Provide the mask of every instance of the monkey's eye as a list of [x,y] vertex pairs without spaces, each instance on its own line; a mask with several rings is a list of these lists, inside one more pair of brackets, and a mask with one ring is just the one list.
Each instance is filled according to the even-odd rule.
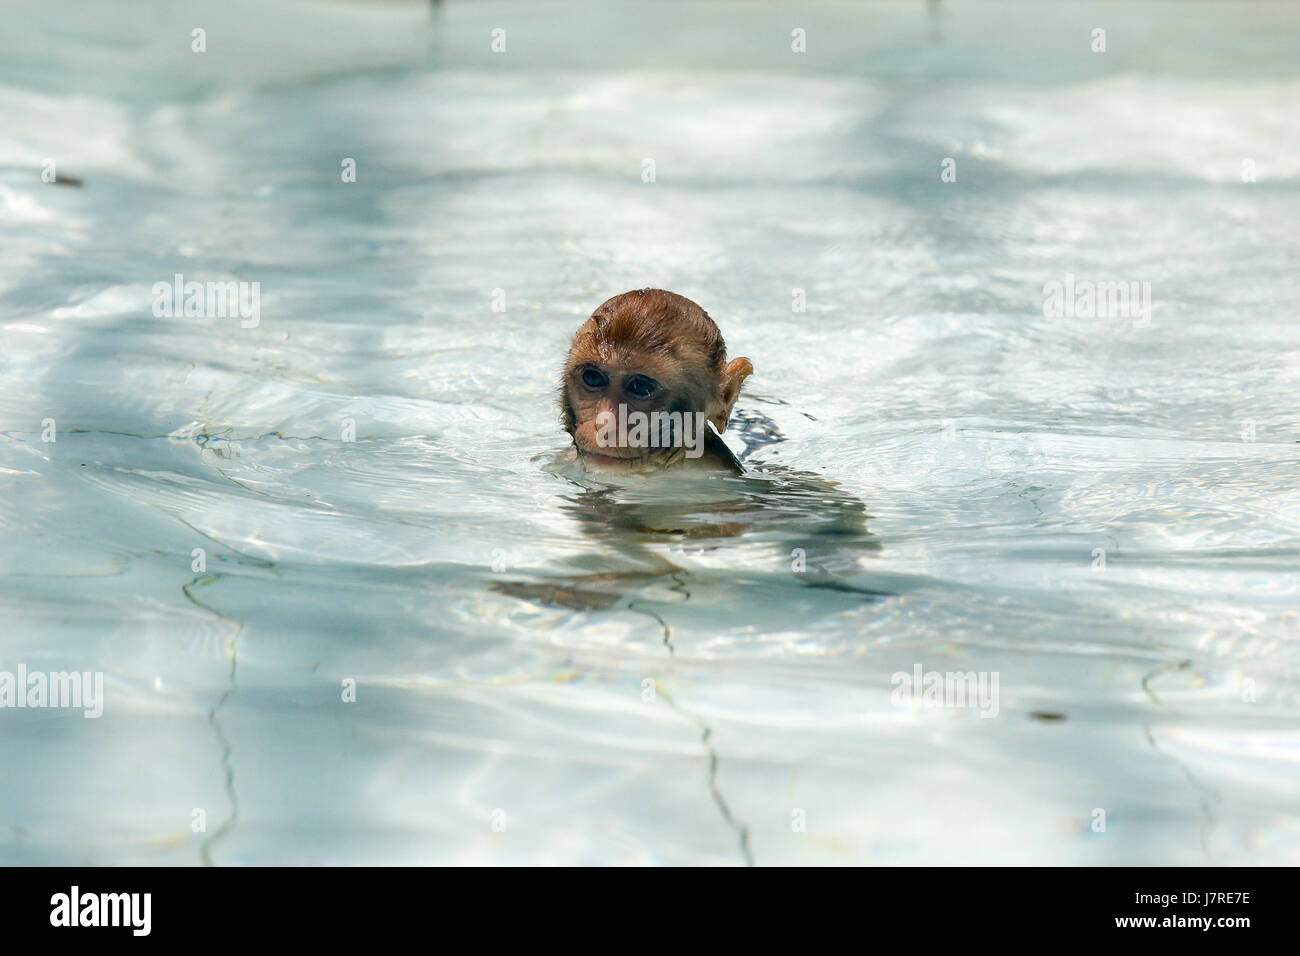
[[624,383],[624,387],[628,394],[636,398],[643,399],[651,395],[659,388],[659,384],[654,380],[644,375],[634,375]]
[[581,377],[584,385],[593,390],[605,388],[608,384],[608,377],[599,369],[593,366],[588,366],[583,371]]

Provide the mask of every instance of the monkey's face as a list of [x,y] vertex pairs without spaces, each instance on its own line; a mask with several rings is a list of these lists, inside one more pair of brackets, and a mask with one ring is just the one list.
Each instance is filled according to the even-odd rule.
[[702,447],[710,396],[700,386],[711,378],[698,370],[693,377],[680,364],[654,355],[619,355],[612,361],[600,361],[597,356],[578,357],[567,366],[565,380],[565,424],[579,452],[588,457],[665,463]]
[[597,461],[659,465],[702,455],[709,422],[721,433],[746,376],[753,371],[748,359],[739,358],[725,366],[725,346],[715,324],[695,303],[673,293],[648,289],[625,293],[604,303],[576,333],[565,366],[561,395],[565,426],[580,454]]

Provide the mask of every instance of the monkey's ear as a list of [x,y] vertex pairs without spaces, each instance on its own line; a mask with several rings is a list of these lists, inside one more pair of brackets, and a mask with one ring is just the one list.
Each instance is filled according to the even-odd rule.
[[731,411],[739,395],[743,382],[754,370],[751,361],[743,356],[731,361],[722,372],[719,384],[718,399],[720,406],[709,419],[720,434],[725,430]]

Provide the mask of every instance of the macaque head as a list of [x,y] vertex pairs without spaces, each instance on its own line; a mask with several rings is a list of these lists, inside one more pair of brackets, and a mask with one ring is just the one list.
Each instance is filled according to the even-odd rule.
[[564,426],[582,457],[659,465],[702,455],[708,422],[723,432],[745,379],[754,369],[747,357],[727,362],[725,344],[716,324],[699,306],[687,298],[664,290],[646,289],[619,294],[602,304],[575,334],[566,362],[561,392]]

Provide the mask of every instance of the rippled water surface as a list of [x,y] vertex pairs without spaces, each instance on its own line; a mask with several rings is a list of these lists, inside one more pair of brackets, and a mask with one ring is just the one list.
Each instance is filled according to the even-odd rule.
[[[667,16],[661,4],[333,4],[9,4],[0,46],[0,670],[103,671],[105,711],[0,709],[0,861],[12,863],[1300,863],[1300,335],[1296,321],[1300,240],[1300,16],[1290,4],[911,4],[696,4]],[[643,286],[670,288],[698,301],[755,367],[728,441],[752,468],[748,478],[599,482],[563,466],[555,383],[569,335],[608,295]],[[184,279],[260,282],[260,318],[155,316],[153,286]],[[996,714],[900,704],[893,675],[916,669],[997,675]],[[1151,283],[1150,316],[1046,317],[1044,284],[1074,280]],[[192,27],[207,29],[207,53],[190,52]],[[807,30],[808,53],[789,51],[793,28]],[[1107,28],[1107,53],[1089,49],[1096,26]],[[41,182],[47,158],[65,183]]]

